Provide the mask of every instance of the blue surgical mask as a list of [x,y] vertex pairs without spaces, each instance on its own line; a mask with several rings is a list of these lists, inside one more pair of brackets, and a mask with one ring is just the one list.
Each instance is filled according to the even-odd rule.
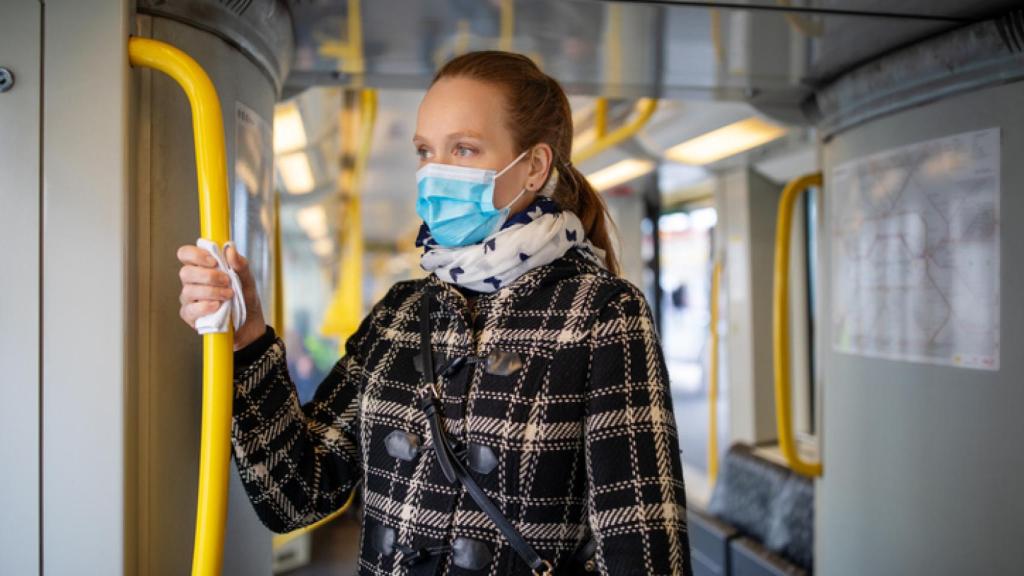
[[417,184],[418,190],[417,213],[427,225],[433,238],[442,246],[451,247],[477,243],[499,230],[509,216],[510,208],[526,191],[525,187],[505,208],[498,209],[494,205],[494,181],[527,155],[526,150],[500,171],[433,163],[428,164],[417,170]]

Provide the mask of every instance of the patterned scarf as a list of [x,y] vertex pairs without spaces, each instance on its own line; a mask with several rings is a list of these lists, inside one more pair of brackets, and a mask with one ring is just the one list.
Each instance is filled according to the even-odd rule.
[[509,218],[499,231],[486,238],[482,242],[459,247],[444,247],[437,244],[425,223],[421,225],[416,245],[423,247],[420,264],[425,271],[435,273],[441,280],[481,292],[493,292],[510,283],[528,270],[547,264],[562,256],[571,248],[578,247],[584,256],[603,267],[605,252],[588,241],[579,218],[574,213],[562,210],[554,200],[546,196],[538,196],[527,208]]

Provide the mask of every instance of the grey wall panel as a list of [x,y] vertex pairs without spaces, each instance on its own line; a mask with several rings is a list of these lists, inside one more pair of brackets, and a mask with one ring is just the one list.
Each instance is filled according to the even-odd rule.
[[[1024,417],[1024,357],[1016,348],[1024,338],[1024,273],[1017,248],[1024,243],[1024,197],[1019,193],[1024,183],[1024,108],[1024,84],[1016,83],[982,90],[886,117],[837,135],[825,148],[826,205],[832,192],[828,188],[829,171],[842,162],[893,147],[973,130],[1001,126],[1001,341],[1006,343],[997,372],[874,359],[832,352],[830,334],[831,279],[825,267],[821,293],[825,312],[821,322],[826,378],[824,384],[824,476],[818,484],[817,572],[831,576],[870,574],[883,575],[1024,574],[1024,554],[1020,546],[1024,505],[1019,486],[1024,473]],[[829,254],[830,213],[826,207],[821,254]]]
[[[188,572],[192,557],[197,491],[201,398],[201,338],[178,317],[180,283],[175,250],[183,244],[194,243],[200,232],[191,115],[185,93],[170,79],[160,73],[136,72],[139,117],[136,129],[136,206],[134,212],[134,262],[138,276],[137,357],[138,380],[139,534],[140,574],[174,576]],[[202,65],[216,85],[223,110],[231,190],[235,152],[234,102],[240,101],[270,123],[275,99],[269,80],[242,54],[211,34],[163,18],[139,17],[139,32],[169,43],[187,52]],[[270,574],[271,564],[270,532],[262,526],[247,498],[232,464],[224,569],[225,576]],[[266,260],[267,254],[248,252],[250,259]],[[242,233],[236,225],[233,232],[237,239]],[[241,204],[232,199],[234,209]]]
[[129,0],[88,1],[56,0],[45,3],[43,123],[43,229],[42,344],[43,572],[47,575],[122,575],[126,551],[124,526],[126,457],[124,448],[125,388],[126,271],[128,172],[125,150],[128,125],[127,47]]
[[16,83],[11,90],[0,94],[0,218],[0,237],[5,248],[4,271],[0,276],[0,365],[4,373],[0,380],[0,460],[3,470],[0,480],[0,569],[0,574],[37,574],[39,570],[39,501],[39,397],[40,389],[39,360],[40,301],[39,292],[40,240],[40,176],[39,172],[41,40],[41,7],[36,1],[0,4],[0,65],[13,71]]
[[770,441],[776,437],[771,339],[771,301],[774,236],[776,208],[780,191],[778,186],[753,170],[739,169],[729,172],[721,179],[716,192],[716,206],[719,210],[716,237],[720,253],[724,252],[724,313],[728,319],[728,327],[723,340],[727,371],[722,374],[729,405],[729,441],[756,443]]

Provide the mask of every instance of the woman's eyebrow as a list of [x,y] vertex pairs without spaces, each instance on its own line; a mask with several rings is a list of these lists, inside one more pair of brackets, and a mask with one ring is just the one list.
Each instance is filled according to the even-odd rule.
[[[451,133],[446,136],[446,140],[452,140],[464,137],[468,137],[478,139],[484,139],[481,133],[471,130],[463,130]],[[428,138],[422,136],[416,133],[411,140],[415,141],[428,141]]]
[[[446,141],[453,141],[462,138],[471,138],[479,140],[483,140],[483,136],[478,132],[471,130],[463,130],[448,134],[446,137]],[[428,139],[418,134],[415,134],[412,139],[412,143],[429,143]]]
[[475,131],[469,130],[465,130],[452,133],[447,136],[447,140],[454,140],[460,138],[466,137],[478,139],[482,139],[482,135]]

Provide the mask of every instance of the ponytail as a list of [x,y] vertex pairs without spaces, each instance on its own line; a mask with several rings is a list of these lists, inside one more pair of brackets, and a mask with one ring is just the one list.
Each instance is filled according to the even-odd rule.
[[605,251],[604,261],[609,271],[616,275],[621,274],[621,268],[609,235],[609,227],[614,225],[603,198],[592,186],[583,174],[570,162],[559,162],[562,168],[558,171],[559,181],[552,198],[564,209],[573,212],[581,221],[587,238],[592,244]]

